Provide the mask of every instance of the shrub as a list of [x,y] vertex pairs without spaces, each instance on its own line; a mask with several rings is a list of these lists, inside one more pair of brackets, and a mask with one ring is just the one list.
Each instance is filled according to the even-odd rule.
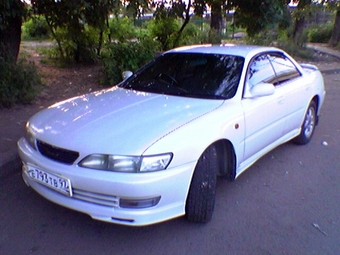
[[113,40],[121,41],[122,42],[136,38],[136,30],[131,19],[125,17],[123,18],[116,18],[110,19],[109,23],[110,33]]
[[318,43],[328,43],[330,39],[332,34],[333,26],[331,23],[325,23],[327,24],[317,25],[312,27],[307,30],[307,33],[309,42]]
[[[209,27],[208,29],[201,30],[197,32],[197,34],[193,37],[191,38],[186,35],[186,31],[184,29],[183,37],[183,41],[182,39],[181,43],[186,44],[220,44],[222,38],[219,32],[213,29],[211,31]],[[189,42],[188,40],[189,38]]]
[[147,28],[149,30],[151,38],[155,38],[161,45],[163,51],[168,50],[174,47],[174,40],[177,34],[176,32],[180,30],[180,24],[178,20],[171,17],[159,17],[161,18],[154,19],[149,22]]
[[200,29],[198,25],[189,22],[182,33],[180,42],[178,43],[181,45],[187,45],[198,44],[202,43],[202,39],[205,33]]
[[97,61],[97,51],[99,44],[99,38],[100,36],[98,30],[88,25],[81,26],[81,31],[73,32],[64,28],[58,28],[55,32],[55,39],[61,44],[56,46],[52,49],[47,52],[48,56],[54,58],[60,58],[61,62],[69,63],[73,61],[77,62],[88,63],[93,63]]
[[277,38],[277,34],[276,30],[264,30],[251,37],[247,36],[246,38],[245,36],[245,42],[248,44],[258,45],[267,46],[272,46]]
[[35,39],[33,40],[47,39],[49,36],[49,28],[44,18],[40,16],[33,16],[32,18],[23,24],[22,33],[22,39],[26,40],[30,40]]
[[277,41],[277,46],[282,49],[286,51],[289,54],[295,57],[305,59],[310,59],[312,58],[314,53],[313,50],[307,48],[300,45],[295,44],[292,40],[290,40],[286,32],[281,32]]
[[113,43],[107,46],[103,54],[102,53],[103,61],[104,73],[105,77],[102,83],[113,85],[118,83],[122,80],[121,73],[127,70],[134,71],[141,67],[149,61],[154,58],[154,52],[159,48],[157,43],[151,39],[147,37],[140,40],[133,41],[129,41],[117,43]]
[[7,107],[12,107],[16,103],[30,103],[34,99],[37,94],[37,88],[41,83],[41,79],[36,67],[33,62],[28,62],[25,60],[19,60],[16,64],[11,62],[5,61],[4,59],[0,59],[0,108]]

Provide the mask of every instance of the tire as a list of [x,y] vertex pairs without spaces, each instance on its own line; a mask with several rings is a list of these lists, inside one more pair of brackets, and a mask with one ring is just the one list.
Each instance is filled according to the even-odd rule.
[[304,120],[302,124],[300,134],[292,141],[297,144],[304,145],[310,142],[311,139],[313,135],[315,128],[317,119],[316,112],[316,105],[314,101],[312,101],[309,106],[305,115]]
[[190,186],[188,196],[186,202],[186,216],[189,221],[197,222],[202,223],[207,222],[211,220],[215,204],[216,184],[217,179],[218,159],[216,148],[214,144],[206,149],[199,159],[194,172]]

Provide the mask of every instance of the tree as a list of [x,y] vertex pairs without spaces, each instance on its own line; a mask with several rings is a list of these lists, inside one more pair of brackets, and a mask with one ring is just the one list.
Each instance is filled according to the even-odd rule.
[[0,3],[0,58],[5,59],[12,62],[16,62],[18,55],[20,46],[21,38],[21,27],[23,18],[26,14],[26,10],[25,5],[22,1],[18,0],[2,0]]
[[253,1],[245,0],[195,0],[194,6],[196,14],[200,15],[207,10],[208,5],[211,9],[211,17],[210,28],[220,33],[222,28],[222,20],[225,13],[230,10],[235,9],[236,11],[235,17],[236,21],[236,25],[245,28],[249,36],[254,36],[264,29],[268,28],[268,27],[277,25],[282,23],[287,13],[287,6],[290,0],[251,0]]
[[337,46],[340,42],[340,3],[339,1],[335,1],[337,2],[333,3],[334,8],[336,11],[334,23],[333,27],[332,34],[331,38],[329,42],[329,45],[333,47]]
[[178,46],[180,38],[185,28],[188,24],[190,20],[190,8],[192,7],[191,0],[188,0],[186,4],[183,0],[178,0],[180,1],[174,2],[173,8],[175,12],[178,17],[182,18],[183,22],[180,28],[176,33],[176,35],[174,41],[174,46]]
[[[190,20],[190,8],[192,7],[191,0],[189,0],[186,2],[182,0],[174,0],[170,2],[170,6],[166,5],[162,2],[155,4],[156,10],[154,14],[154,19],[151,23],[149,27],[152,35],[156,37],[157,41],[159,41],[161,45],[162,50],[168,50],[171,48],[179,46],[180,39],[185,28],[188,24]],[[179,18],[183,20],[182,24],[180,25],[177,19]]]
[[220,34],[222,29],[222,17],[223,19],[222,12],[222,5],[223,3],[219,0],[212,0],[211,2],[210,0],[211,12],[210,29],[214,29],[216,31]]
[[246,28],[247,34],[251,37],[268,28],[275,28],[283,22],[286,16],[287,8],[289,1],[285,0],[255,0],[251,1],[243,0],[235,1],[236,11],[236,25]]
[[294,20],[293,31],[291,35],[291,38],[295,44],[302,46],[305,42],[304,37],[303,39],[304,34],[303,33],[307,20],[306,18],[308,18],[310,11],[310,7],[312,0],[299,0],[298,2],[297,9],[294,13]]
[[211,11],[210,16],[211,14],[210,25],[210,29],[215,31],[219,34],[221,33],[222,27],[223,12],[228,8],[231,8],[234,1],[224,0],[196,0],[193,5],[195,10],[195,12],[198,16],[202,16],[207,10],[208,8],[206,7],[210,7]]
[[17,103],[28,103],[32,101],[36,94],[36,86],[40,86],[41,82],[40,77],[37,72],[36,67],[31,63],[27,63],[23,61],[17,61],[21,42],[21,27],[23,19],[26,17],[27,11],[27,7],[22,0],[1,0],[0,3],[0,108],[5,107],[10,107]]
[[[33,10],[37,14],[44,16],[54,38],[57,42],[61,57],[68,56],[68,57],[72,56],[77,62],[86,60],[91,54],[92,56],[95,49],[98,55],[99,54],[103,43],[103,35],[108,26],[108,18],[110,13],[114,12],[114,9],[119,9],[120,1],[116,0],[72,0],[68,1],[54,0],[31,0]],[[96,43],[92,37],[92,27],[97,33]],[[63,40],[68,41],[72,43],[63,43]],[[66,49],[64,45],[68,45],[68,48]]]

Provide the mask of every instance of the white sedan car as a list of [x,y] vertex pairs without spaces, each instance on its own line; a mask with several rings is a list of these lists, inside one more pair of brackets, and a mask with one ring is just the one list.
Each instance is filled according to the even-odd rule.
[[217,175],[233,180],[262,156],[283,143],[292,140],[299,144],[307,144],[312,137],[325,96],[324,81],[316,66],[299,64],[282,50],[270,47],[226,45],[213,46],[205,45],[178,48],[163,54],[112,88],[77,97],[55,104],[32,117],[28,122],[26,135],[18,141],[19,153],[23,163],[23,178],[26,183],[45,198],[60,205],[88,214],[94,219],[121,224],[138,226],[152,224],[184,215],[191,221],[204,222],[211,220],[214,206]]

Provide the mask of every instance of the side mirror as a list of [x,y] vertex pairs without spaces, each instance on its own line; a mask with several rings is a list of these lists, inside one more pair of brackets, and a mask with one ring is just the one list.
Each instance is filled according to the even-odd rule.
[[275,90],[275,88],[273,84],[269,83],[261,83],[254,86],[250,89],[250,93],[252,96],[253,97],[259,97],[268,96],[274,94]]
[[122,71],[122,76],[123,80],[125,80],[133,75],[133,72],[129,71],[124,71],[123,73]]

